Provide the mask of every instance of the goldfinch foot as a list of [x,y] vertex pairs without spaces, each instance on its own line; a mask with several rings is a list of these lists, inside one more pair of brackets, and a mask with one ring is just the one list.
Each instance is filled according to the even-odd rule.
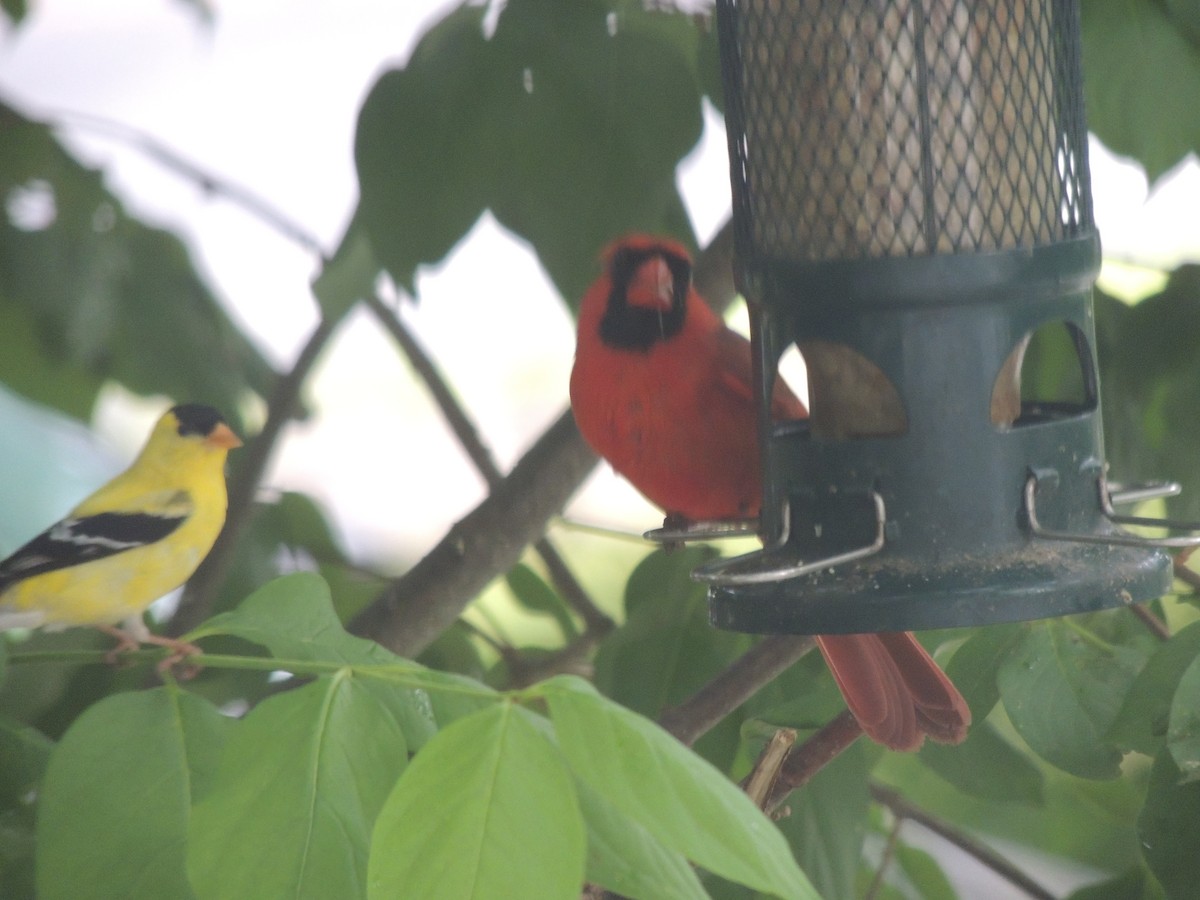
[[[190,656],[202,654],[202,650],[194,644],[184,641],[150,633],[135,635],[119,627],[106,625],[96,625],[97,629],[117,639],[118,643],[106,656],[106,661],[114,665],[119,664],[121,655],[132,650],[136,650],[143,644],[151,644],[169,649],[173,651],[156,665],[156,669],[161,676]],[[196,676],[202,667],[193,663],[183,668],[177,673],[177,677],[186,680]]]

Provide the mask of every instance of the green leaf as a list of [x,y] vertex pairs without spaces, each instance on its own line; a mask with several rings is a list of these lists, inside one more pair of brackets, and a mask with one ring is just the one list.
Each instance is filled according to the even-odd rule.
[[462,719],[439,732],[417,756],[388,797],[372,837],[368,895],[369,900],[390,900],[397,897],[498,898],[562,900],[578,896],[583,880],[586,848],[584,825],[566,763],[537,716],[513,704],[501,702]]
[[1089,126],[1111,150],[1141,161],[1152,183],[1200,145],[1200,47],[1173,21],[1163,4],[1138,0],[1087,0],[1082,6],[1082,29],[1085,99]]
[[1200,292],[1200,265],[1183,265],[1174,271],[1161,291],[1130,307],[1097,292],[1096,301],[1097,340],[1104,394],[1105,451],[1116,479],[1127,482],[1167,478],[1182,483],[1182,494],[1167,500],[1168,513],[1175,518],[1200,521],[1200,469],[1195,464],[1195,448],[1200,442],[1200,420],[1192,414],[1200,405],[1200,356],[1193,351],[1200,342],[1200,305],[1194,301]]
[[664,847],[652,834],[635,821],[621,813],[599,793],[580,780],[576,779],[575,790],[587,828],[588,851],[586,876],[588,881],[625,897],[668,898],[708,898],[694,869],[681,853]]
[[998,671],[1024,636],[1024,627],[1014,623],[977,628],[955,652],[945,668],[946,674],[956,685],[971,709],[973,721],[982,722],[999,700],[1000,692],[997,680]]
[[41,779],[54,743],[35,728],[5,717],[0,717],[0,805],[18,804],[36,788]]
[[1200,780],[1200,657],[1188,666],[1180,680],[1171,703],[1167,745],[1176,764],[1188,781]]
[[750,800],[722,774],[653,723],[601,696],[587,683],[571,676],[558,676],[535,689],[548,702],[555,731],[576,775],[605,797],[620,812],[642,825],[662,844],[681,853],[719,876],[780,897],[799,898],[818,896],[794,860],[780,832]]
[[231,723],[206,702],[169,686],[148,691],[112,695],[91,707],[75,723],[52,753],[40,794],[37,865],[38,896],[42,898],[184,898],[192,896],[185,874],[186,841],[192,802],[210,782]]
[[1200,654],[1200,622],[1193,622],[1174,635],[1156,651],[1135,679],[1109,732],[1109,738],[1120,748],[1155,755],[1165,746],[1173,698],[1184,674]]
[[368,851],[372,827],[384,798],[406,765],[408,752],[400,725],[385,704],[346,671],[265,700],[239,723],[228,744],[213,787],[194,810],[187,869],[199,897],[303,898],[363,897],[366,887]]
[[506,575],[506,583],[520,605],[531,613],[547,615],[553,618],[567,639],[577,636],[578,631],[567,605],[559,595],[540,575],[523,563],[517,563]]
[[798,861],[820,895],[828,898],[853,896],[856,875],[862,852],[870,804],[867,776],[873,757],[861,740],[832,760],[804,787],[790,795],[787,801],[790,814],[779,821],[779,828],[789,840]]
[[20,24],[24,19],[28,12],[28,5],[27,0],[0,0],[0,7],[14,25]]
[[1120,775],[1120,753],[1105,737],[1143,660],[1140,654],[1120,646],[1101,647],[1066,621],[1054,620],[1032,624],[999,669],[998,683],[1010,720],[1029,745],[1046,760],[1072,774],[1087,778],[1114,778]]
[[627,707],[649,717],[657,717],[662,709],[686,699],[752,643],[746,636],[713,628],[707,617],[707,587],[690,579],[691,570],[714,556],[710,548],[700,546],[668,554],[660,550],[648,555],[630,575],[625,591],[626,623],[603,641],[595,659],[595,683],[601,692]]
[[1145,869],[1139,866],[1107,880],[1081,888],[1071,893],[1065,900],[1162,900],[1164,895],[1152,878],[1148,877]]
[[987,721],[976,721],[963,744],[954,747],[928,742],[919,753],[920,761],[948,782],[963,792],[987,801],[1041,806],[1044,801],[1042,773],[1027,756],[1010,744]]
[[35,400],[85,417],[102,383],[115,380],[138,394],[208,402],[234,417],[249,388],[265,396],[275,377],[268,364],[232,321],[197,272],[184,245],[176,236],[130,217],[96,171],[83,167],[64,150],[49,128],[0,103],[0,126],[6,137],[0,144],[0,196],[5,197],[8,215],[0,216],[0,302],[2,309],[0,379]]
[[1182,774],[1169,753],[1165,751],[1157,755],[1152,769],[1144,806],[1137,822],[1138,836],[1146,863],[1162,885],[1168,897],[1186,900],[1195,896],[1196,885],[1200,883],[1200,853],[1196,852],[1196,837],[1200,832],[1200,782],[1181,783]]
[[326,321],[338,321],[360,300],[374,292],[380,267],[374,256],[366,229],[356,214],[333,257],[322,269],[313,282],[312,289]]
[[404,69],[385,73],[370,92],[359,119],[355,148],[361,195],[360,212],[376,255],[397,281],[411,289],[417,266],[441,259],[487,208],[500,222],[530,242],[563,296],[574,303],[594,277],[598,250],[627,230],[647,230],[691,237],[690,225],[675,184],[675,167],[701,136],[702,123],[697,65],[700,44],[691,17],[622,4],[617,12],[603,0],[511,0],[502,7],[490,40],[483,31],[487,7],[460,5],[424,35]]
[[895,849],[896,861],[910,883],[918,887],[920,891],[921,900],[958,900],[958,895],[948,879],[942,867],[935,858],[925,851],[900,842]]

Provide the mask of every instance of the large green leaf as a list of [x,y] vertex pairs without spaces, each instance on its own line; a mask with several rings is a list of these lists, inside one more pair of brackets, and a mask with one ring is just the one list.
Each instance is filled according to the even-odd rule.
[[1043,802],[1043,775],[1031,759],[1003,738],[989,722],[977,721],[972,726],[966,740],[956,747],[929,742],[920,750],[920,760],[940,776],[963,792],[988,801],[1003,803],[1020,803],[1039,807]]
[[0,378],[31,399],[85,417],[102,382],[114,379],[136,393],[212,403],[234,418],[248,389],[265,394],[273,376],[265,361],[231,321],[198,274],[179,238],[130,217],[96,172],[80,165],[58,144],[49,127],[0,104],[0,194],[6,201],[8,214],[0,220]]
[[625,897],[642,898],[707,898],[706,894],[694,869],[682,854],[664,846],[649,831],[621,812],[588,784],[577,779],[575,789],[587,828],[588,846],[587,880]]
[[690,572],[713,555],[708,547],[692,547],[668,554],[660,550],[648,555],[631,574],[625,591],[626,622],[602,642],[596,658],[595,684],[603,694],[648,717],[657,717],[664,708],[683,701],[752,644],[749,637],[713,628],[708,619],[705,586],[691,579]]
[[1180,783],[1182,775],[1169,752],[1163,751],[1155,760],[1143,809],[1137,823],[1139,837],[1146,862],[1172,900],[1188,900],[1195,897],[1196,887],[1200,882],[1200,855],[1197,851],[1197,836],[1200,832],[1200,782]]
[[381,804],[407,763],[407,747],[399,724],[375,693],[345,671],[264,701],[239,723],[230,740],[212,788],[195,809],[189,837],[188,873],[200,898],[252,897],[268,900],[286,898],[362,897],[365,892],[370,835]]
[[1104,646],[1064,620],[1033,623],[999,669],[998,682],[1007,713],[1020,734],[1043,758],[1068,772],[1086,778],[1114,778],[1120,775],[1120,752],[1105,738],[1144,659],[1139,652],[1122,646]]
[[1082,22],[1085,96],[1089,126],[1112,150],[1140,161],[1152,182],[1191,152],[1200,151],[1200,45],[1167,10],[1164,4],[1147,0],[1084,0]]
[[1180,631],[1158,649],[1135,679],[1109,732],[1109,737],[1122,749],[1139,751],[1148,755],[1156,755],[1164,747],[1170,721],[1173,698],[1184,674],[1200,654],[1200,622],[1195,622]]
[[559,742],[577,776],[606,798],[616,809],[645,828],[655,839],[717,875],[779,897],[815,899],[818,895],[797,865],[781,833],[741,790],[703,759],[686,748],[652,722],[599,695],[588,683],[572,676],[560,676],[542,684],[537,692],[547,700]]
[[1200,657],[1193,660],[1183,673],[1171,703],[1167,745],[1177,765],[1187,780],[1192,781],[1200,780]]
[[789,841],[802,867],[822,897],[830,898],[851,897],[858,865],[861,859],[870,803],[867,776],[873,757],[863,742],[858,742],[834,759],[803,787],[789,796],[787,803],[790,813],[779,821],[779,827]]
[[[340,666],[358,666],[371,676],[366,689],[376,691],[379,700],[395,710],[402,723],[405,736],[413,749],[419,749],[432,735],[436,727],[477,709],[493,693],[486,686],[461,676],[438,672],[397,656],[376,643],[346,633],[334,611],[328,585],[313,573],[296,573],[273,580],[245,599],[238,609],[214,617],[187,636],[192,640],[215,634],[229,634],[265,646],[284,668],[288,662],[311,662]],[[394,690],[397,684],[409,690]]]
[[531,242],[564,297],[574,303],[595,274],[596,254],[605,244],[630,229],[663,231],[691,238],[690,226],[675,184],[675,167],[700,136],[702,126],[698,64],[700,40],[690,17],[597,0],[511,0],[502,7],[492,36],[484,34],[485,7],[460,5],[423,37],[404,69],[385,73],[371,91],[360,114],[355,151],[361,190],[360,212],[377,257],[398,281],[411,287],[416,266],[441,259],[487,208],[500,222]]
[[52,754],[42,787],[38,823],[37,881],[40,898],[110,898],[120,900],[192,897],[185,872],[185,856],[192,801],[210,785],[231,722],[205,701],[171,687],[141,692],[116,694],[93,706],[76,721]]
[[1115,479],[1126,482],[1159,479],[1178,481],[1184,486],[1180,496],[1168,500],[1168,508],[1173,517],[1200,521],[1200,467],[1195,466],[1196,447],[1200,445],[1200,419],[1194,413],[1200,406],[1200,355],[1194,351],[1200,344],[1200,266],[1184,265],[1173,272],[1163,290],[1130,308],[1097,292],[1096,303],[1098,349],[1101,368],[1106,453]]
[[509,702],[490,706],[445,728],[418,754],[387,800],[374,832],[371,849],[368,899],[389,900],[396,897],[549,900],[568,900],[579,895],[585,870],[585,832],[571,777],[561,753],[535,715]]

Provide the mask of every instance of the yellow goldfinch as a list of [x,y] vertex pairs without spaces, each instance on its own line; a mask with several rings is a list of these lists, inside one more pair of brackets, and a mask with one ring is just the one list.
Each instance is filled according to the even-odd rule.
[[209,552],[225,520],[227,503],[224,467],[228,451],[243,444],[214,408],[197,404],[181,404],[167,411],[157,422],[144,448],[129,468],[79,504],[65,517],[0,562],[0,631],[20,627],[56,630],[72,626],[93,626],[119,639],[109,658],[145,642],[167,646],[174,651],[165,666],[199,650],[191,644],[151,634],[141,618],[144,611],[155,600],[183,584]]

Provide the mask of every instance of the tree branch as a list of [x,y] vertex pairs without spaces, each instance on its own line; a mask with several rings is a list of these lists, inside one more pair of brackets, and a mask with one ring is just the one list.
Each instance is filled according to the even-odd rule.
[[515,564],[526,546],[544,532],[548,520],[562,508],[596,462],[596,457],[582,440],[569,410],[564,412],[481,504],[451,528],[445,537],[405,575],[398,578],[348,626],[354,634],[372,638],[402,656],[416,656],[456,619],[465,607],[492,579]]
[[661,726],[688,747],[762,688],[811,650],[815,642],[811,636],[791,635],[771,635],[757,643],[683,703],[663,711],[658,719]]

